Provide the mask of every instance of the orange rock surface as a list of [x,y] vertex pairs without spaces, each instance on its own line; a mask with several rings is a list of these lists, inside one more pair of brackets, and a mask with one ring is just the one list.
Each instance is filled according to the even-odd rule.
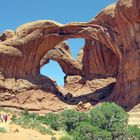
[[[131,108],[140,102],[140,37],[139,33],[140,27],[140,4],[139,0],[119,0],[117,3],[109,6],[99,13],[94,19],[89,22],[81,23],[75,22],[64,25],[56,22],[47,20],[37,21],[25,24],[17,28],[16,31],[5,31],[0,37],[0,99],[0,103],[9,106],[9,104],[20,106],[26,106],[27,101],[20,103],[21,99],[26,95],[28,100],[32,103],[37,102],[37,96],[33,97],[33,96],[39,89],[41,97],[43,95],[46,97],[38,101],[48,102],[49,96],[57,96],[57,101],[64,103],[65,99],[63,91],[68,90],[67,92],[72,92],[67,89],[60,89],[53,80],[47,77],[40,75],[40,68],[51,59],[58,62],[66,74],[66,79],[70,76],[74,76],[79,75],[86,82],[82,83],[88,87],[87,81],[94,81],[95,78],[104,78],[111,77],[116,78],[116,84],[113,93],[108,100],[114,101],[125,108],[127,110]],[[69,51],[68,45],[63,42],[70,38],[85,38],[85,45],[83,49],[76,60],[73,59]],[[71,85],[67,80],[67,86]],[[45,103],[42,108],[48,106]],[[74,86],[76,81],[74,81],[72,86]],[[82,89],[85,92],[80,94],[84,94],[87,92]]]

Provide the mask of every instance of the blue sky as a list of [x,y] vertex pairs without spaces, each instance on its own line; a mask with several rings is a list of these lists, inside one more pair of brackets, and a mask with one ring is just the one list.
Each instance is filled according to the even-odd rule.
[[[0,16],[0,33],[7,29],[11,29],[14,30],[19,26],[24,23],[32,21],[45,19],[54,20],[63,24],[68,23],[74,21],[79,21],[83,22],[88,21],[92,19],[103,9],[110,4],[111,4],[117,1],[118,0],[0,0],[0,11],[1,9]],[[63,80],[64,74],[59,66],[56,62],[51,61],[49,64],[44,66],[41,70],[41,74],[50,76],[51,77],[56,80],[59,85],[63,85]],[[71,39],[73,40],[68,40],[68,43],[70,46],[71,51],[73,56],[76,57],[77,54],[79,50],[84,44],[84,40],[80,39]]]

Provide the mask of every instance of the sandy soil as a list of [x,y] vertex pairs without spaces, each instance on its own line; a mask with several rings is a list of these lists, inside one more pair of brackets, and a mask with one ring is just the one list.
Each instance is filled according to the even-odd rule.
[[[42,135],[36,131],[32,130],[24,129],[19,126],[15,125],[4,124],[0,124],[0,126],[1,126],[7,129],[8,131],[9,129],[8,133],[0,133],[0,140],[10,140],[8,139],[13,140],[18,140],[16,139],[23,140],[51,140],[51,137],[53,136],[49,135]],[[57,139],[58,140],[60,138],[60,134],[56,134],[55,136]],[[19,132],[16,132],[17,129]]]
[[[1,123],[0,121],[0,127],[4,127],[8,132],[9,133],[0,133],[0,140],[18,140],[16,139],[21,140],[51,140],[52,136],[50,135],[43,135],[38,132],[34,130],[25,129],[19,126],[14,124],[10,124],[10,122],[5,123]],[[57,132],[56,131],[54,137],[58,138],[56,139],[59,140],[60,136],[61,138],[61,133]]]
[[129,118],[129,124],[132,125],[137,125],[140,129],[140,104],[139,104],[133,108],[130,112],[128,112],[130,117]]

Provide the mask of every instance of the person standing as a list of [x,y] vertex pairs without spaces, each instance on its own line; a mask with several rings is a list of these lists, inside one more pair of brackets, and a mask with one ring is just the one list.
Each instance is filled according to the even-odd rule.
[[0,114],[0,120],[2,124],[3,122],[3,114]]
[[6,123],[8,119],[8,115],[6,114],[4,114],[3,118],[5,123]]

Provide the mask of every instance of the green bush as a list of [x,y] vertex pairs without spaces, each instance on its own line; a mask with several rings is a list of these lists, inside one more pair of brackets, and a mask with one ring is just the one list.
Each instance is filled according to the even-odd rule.
[[15,115],[13,115],[11,119],[12,122],[16,122],[17,120],[17,116]]
[[97,131],[94,135],[94,139],[97,140],[112,140],[112,136],[111,132],[104,130],[101,130]]
[[71,136],[67,135],[63,136],[58,140],[73,140],[73,138]]
[[[38,115],[35,113],[30,113],[26,110],[21,113],[20,113],[19,117],[15,116],[15,114],[12,118],[12,122],[20,125],[25,128],[29,128],[37,130],[41,133],[44,134],[53,134],[51,130],[46,127],[50,126],[51,129],[56,130],[62,130],[66,131],[69,135],[64,136],[59,140],[113,140],[119,140],[136,139],[140,139],[140,129],[136,127],[132,126],[127,127],[128,121],[128,114],[119,106],[113,103],[105,103],[101,106],[97,107],[86,113],[82,112],[78,112],[72,109],[66,110],[58,114],[50,113],[46,114],[43,116]],[[71,135],[72,137],[68,136]]]
[[62,124],[61,119],[59,114],[49,113],[45,115],[46,119],[46,124],[49,124],[52,129],[55,130],[59,130],[60,129]]
[[102,130],[97,127],[92,125],[88,122],[83,122],[81,123],[80,124],[80,125],[76,127],[76,128],[73,132],[72,137],[73,135],[74,140],[92,140],[96,139],[99,140],[97,139],[102,140],[112,140],[112,136],[111,133],[106,131],[107,130]]
[[39,116],[39,114],[36,118],[36,120],[45,125],[49,125],[53,130],[59,130],[61,127],[61,123],[62,125],[60,115],[59,114],[49,113],[44,116]]
[[76,127],[76,128],[73,132],[72,137],[73,135],[74,140],[93,140],[94,139],[94,135],[95,131],[99,131],[98,130],[97,126],[96,128],[94,127],[90,124],[86,122],[82,122],[81,124],[80,122],[80,125]]
[[26,129],[33,129],[38,131],[42,134],[48,134],[53,135],[52,131],[44,126],[43,127],[43,123],[41,121],[37,120],[38,116],[36,113],[29,113],[26,109],[26,111],[21,112],[18,117],[14,115],[13,116],[11,120],[13,121],[11,122],[17,124]]
[[90,121],[91,119],[91,124],[98,127],[102,130],[105,130],[112,133],[113,139],[118,138],[123,136],[125,137],[126,130],[128,122],[128,113],[124,111],[121,107],[113,103],[105,103],[101,106],[97,107],[90,112],[91,117]]
[[36,130],[37,130],[42,134],[44,135],[47,134],[53,135],[53,133],[50,129],[43,127],[45,126],[38,125],[37,127],[36,125]]
[[4,127],[0,127],[0,133],[7,133],[7,131]]
[[136,126],[128,126],[128,133],[129,137],[135,139],[140,140],[140,128],[139,128]]
[[20,116],[25,118],[32,119],[36,119],[37,115],[38,117],[37,113],[29,113],[27,109],[25,109],[25,110],[21,112]]
[[48,125],[49,125],[49,121],[47,117],[46,116],[42,116],[38,115],[36,118],[36,120],[43,124]]
[[81,123],[79,122],[88,121],[86,113],[82,112],[78,112],[74,110],[70,109],[68,110],[66,110],[61,113],[61,116],[62,122],[65,128],[64,129],[68,132],[72,131]]

